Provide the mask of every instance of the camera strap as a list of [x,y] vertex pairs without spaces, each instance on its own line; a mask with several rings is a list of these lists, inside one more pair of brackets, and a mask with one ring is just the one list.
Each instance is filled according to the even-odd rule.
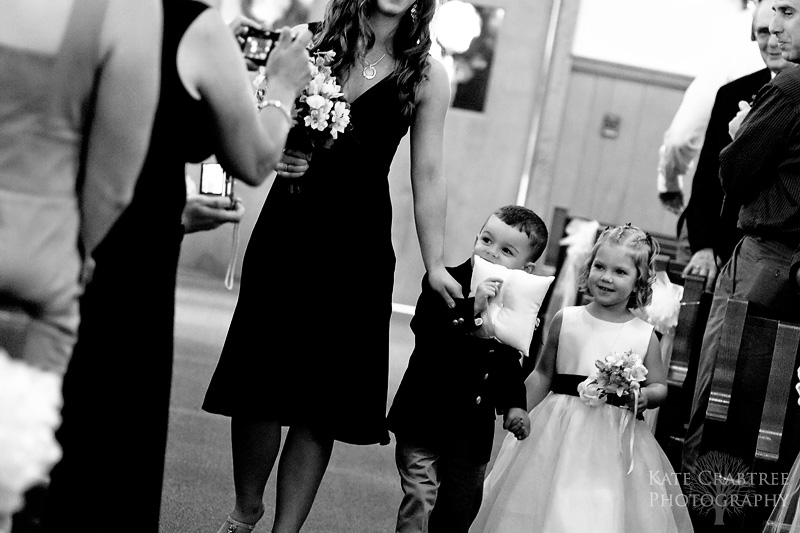
[[231,251],[224,282],[226,289],[232,290],[234,282],[235,265],[237,260],[239,245],[239,222],[235,222],[233,225],[233,231]]

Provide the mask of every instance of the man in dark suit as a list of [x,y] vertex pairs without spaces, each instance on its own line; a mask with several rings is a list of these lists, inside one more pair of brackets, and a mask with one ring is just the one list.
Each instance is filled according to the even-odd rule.
[[[796,273],[800,262],[800,68],[787,68],[761,89],[737,131],[734,139],[719,155],[719,177],[724,194],[721,218],[726,220],[738,212],[737,226],[744,233],[719,275],[700,353],[697,380],[683,453],[684,468],[691,466],[697,456],[713,445],[716,435],[711,433],[704,435],[705,418],[710,403],[709,396],[728,298],[747,300],[756,307],[765,309],[776,318],[797,320],[800,298]],[[784,60],[800,64],[800,0],[774,0],[774,14],[769,24],[772,39],[778,41]],[[762,11],[773,0],[763,0],[759,6]],[[743,105],[742,113],[737,114],[737,122],[749,109]]]
[[707,276],[707,291],[712,292],[719,267],[727,262],[742,234],[737,227],[738,214],[737,210],[729,210],[725,218],[720,217],[723,195],[719,179],[719,154],[732,140],[729,134],[729,123],[740,109],[740,102],[745,102],[748,109],[759,90],[781,71],[795,65],[783,59],[776,39],[770,39],[769,24],[772,18],[772,0],[762,0],[757,6],[754,14],[752,30],[753,38],[758,44],[765,68],[735,80],[721,87],[717,93],[706,132],[705,138],[693,179],[690,199],[678,222],[678,234],[685,223],[692,257],[683,274]]

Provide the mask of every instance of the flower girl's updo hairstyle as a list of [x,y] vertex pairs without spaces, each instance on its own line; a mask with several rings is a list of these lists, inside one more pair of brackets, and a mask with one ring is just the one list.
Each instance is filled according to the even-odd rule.
[[583,291],[588,293],[588,278],[591,266],[596,256],[597,251],[601,245],[610,245],[622,247],[629,253],[637,270],[637,278],[627,306],[631,308],[642,308],[649,304],[652,296],[652,283],[656,280],[655,258],[659,250],[658,242],[649,234],[637,227],[627,224],[623,226],[608,227],[600,234],[582,266],[579,273],[579,288]]

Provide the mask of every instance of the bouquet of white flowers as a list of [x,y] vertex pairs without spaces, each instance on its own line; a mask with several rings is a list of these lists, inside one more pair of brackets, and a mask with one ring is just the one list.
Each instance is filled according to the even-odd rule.
[[318,146],[329,148],[337,138],[339,133],[344,133],[350,124],[350,105],[344,98],[341,88],[328,65],[336,55],[334,51],[315,52],[310,59],[311,69],[311,80],[301,93],[295,105],[296,109],[298,125],[305,129],[310,138],[312,149]]
[[578,386],[579,395],[583,402],[590,406],[594,406],[607,402],[612,397],[611,405],[625,406],[629,398],[637,393],[640,388],[640,382],[646,378],[647,368],[643,365],[641,357],[630,349],[622,353],[614,352],[610,354],[603,360],[598,360],[594,363],[597,369],[594,375],[589,377]]
[[[342,91],[329,65],[335,56],[333,51],[323,52],[319,51],[312,54],[309,62],[310,80],[295,102],[295,120],[286,145],[307,153],[318,147],[330,148],[340,133],[344,133],[350,125],[350,105],[345,99]],[[255,82],[258,88],[256,95],[259,102],[264,99],[266,81],[261,75]]]

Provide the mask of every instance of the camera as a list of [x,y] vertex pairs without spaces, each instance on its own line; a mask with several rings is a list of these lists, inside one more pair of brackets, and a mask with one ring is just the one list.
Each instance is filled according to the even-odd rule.
[[229,198],[232,206],[234,206],[234,178],[224,170],[220,164],[216,163],[202,163],[201,168],[199,190],[201,194],[217,196],[224,196]]
[[245,32],[236,36],[240,44],[244,57],[260,67],[266,65],[269,54],[280,36],[279,32],[265,30],[261,30],[247,26],[245,26]]

